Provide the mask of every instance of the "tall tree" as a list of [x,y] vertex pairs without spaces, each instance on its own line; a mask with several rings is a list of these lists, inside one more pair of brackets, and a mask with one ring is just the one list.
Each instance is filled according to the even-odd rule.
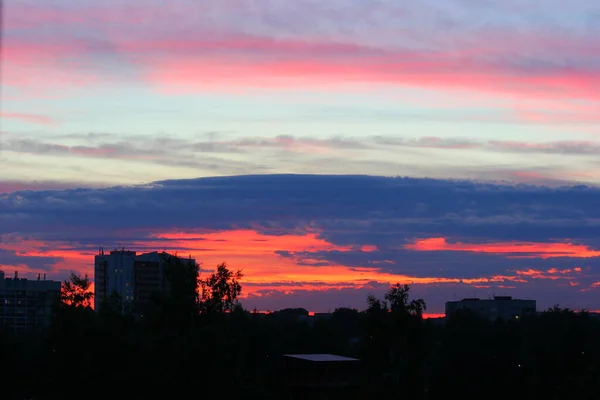
[[90,289],[92,282],[86,273],[83,277],[75,272],[71,272],[69,279],[65,280],[62,285],[60,298],[62,303],[74,307],[92,308],[91,307],[94,294]]
[[389,304],[390,310],[394,313],[409,314],[418,317],[422,317],[423,313],[426,309],[426,305],[423,299],[414,299],[409,301],[409,293],[410,289],[409,285],[402,285],[398,283],[390,287],[384,298]]
[[422,315],[426,307],[425,302],[421,299],[410,300],[409,296],[410,286],[397,283],[389,288],[385,295],[383,301],[371,295],[367,298],[368,307],[366,311],[366,329],[367,339],[366,343],[367,361],[374,372],[380,373],[383,379],[380,386],[384,392],[373,393],[373,396],[386,396],[393,397],[398,396],[402,393],[410,393],[410,397],[414,398],[416,393],[423,389],[420,359],[422,345],[419,338],[421,333]]
[[205,279],[200,279],[200,311],[206,314],[223,313],[227,311],[233,311],[238,302],[237,298],[241,293],[242,287],[239,281],[243,276],[242,270],[233,271],[229,270],[226,263],[222,263],[217,266],[217,271]]

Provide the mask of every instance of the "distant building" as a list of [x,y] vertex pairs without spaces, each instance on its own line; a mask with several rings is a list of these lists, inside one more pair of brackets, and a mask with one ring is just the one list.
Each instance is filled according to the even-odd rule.
[[474,312],[481,316],[491,320],[502,319],[502,320],[517,319],[524,316],[536,314],[536,300],[530,300],[514,299],[510,296],[494,296],[493,299],[466,298],[459,301],[454,301],[446,302],[445,309],[446,317],[450,316],[455,312],[459,310],[469,310]]
[[152,252],[137,255],[136,251],[122,250],[114,250],[107,254],[101,249],[99,254],[95,256],[95,291],[94,296],[96,310],[112,293],[117,293],[121,298],[125,307],[129,307],[133,311],[142,311],[152,300],[153,293],[164,293],[171,288],[166,273],[166,268],[170,259],[175,258],[187,263],[195,263],[195,259],[178,257],[165,252]]
[[24,278],[19,278],[16,271],[14,278],[6,278],[4,272],[0,271],[0,329],[5,328],[17,333],[23,331],[31,329],[43,328],[47,326],[50,320],[53,302],[59,300],[61,285],[60,281],[45,280],[45,274],[42,280],[38,274],[38,280],[31,280]]
[[363,378],[362,363],[358,359],[329,354],[287,354],[282,357],[280,368],[283,397],[291,399],[328,399],[339,398],[350,399],[361,398]]
[[317,320],[328,320],[332,318],[333,314],[334,313],[320,313],[310,312],[306,315],[300,315],[298,318],[298,322],[306,322],[309,326],[313,327]]

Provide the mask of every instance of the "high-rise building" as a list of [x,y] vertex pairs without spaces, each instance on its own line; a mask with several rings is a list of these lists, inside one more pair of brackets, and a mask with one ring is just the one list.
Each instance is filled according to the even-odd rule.
[[483,317],[493,320],[500,319],[507,320],[520,318],[524,316],[536,314],[536,300],[530,300],[514,299],[510,296],[494,296],[493,299],[466,298],[459,301],[454,301],[446,302],[445,310],[447,318],[458,310],[469,310]]
[[60,296],[61,282],[59,281],[46,280],[45,274],[42,278],[39,274],[37,280],[31,280],[18,277],[18,272],[15,272],[14,278],[6,278],[4,272],[0,270],[0,329],[5,328],[17,332],[46,327],[50,320],[54,301],[58,301]]
[[111,294],[116,293],[120,296],[124,306],[134,311],[140,311],[152,301],[152,296],[156,293],[164,293],[169,290],[170,284],[166,273],[169,262],[175,259],[185,263],[191,263],[195,264],[195,260],[190,258],[181,258],[165,252],[151,252],[138,255],[135,251],[121,249],[111,251],[107,254],[101,249],[99,254],[95,256],[95,309],[99,308],[103,301],[108,298]]

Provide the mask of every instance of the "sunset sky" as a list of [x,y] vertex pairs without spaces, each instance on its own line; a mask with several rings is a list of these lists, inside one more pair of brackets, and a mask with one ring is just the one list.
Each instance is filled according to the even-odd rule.
[[5,0],[0,115],[0,266],[9,274],[15,269],[32,278],[43,272],[51,279],[64,279],[71,269],[92,274],[94,253],[119,246],[139,251],[165,250],[197,258],[205,275],[221,261],[244,271],[244,306],[266,310],[294,306],[322,312],[341,306],[364,308],[367,293],[382,294],[391,282],[412,283],[414,293],[427,301],[431,313],[443,312],[444,302],[455,298],[503,294],[538,299],[538,309],[558,305],[600,310],[600,5],[590,0],[559,1],[491,0],[296,0],[292,1],[222,0],[101,0]]

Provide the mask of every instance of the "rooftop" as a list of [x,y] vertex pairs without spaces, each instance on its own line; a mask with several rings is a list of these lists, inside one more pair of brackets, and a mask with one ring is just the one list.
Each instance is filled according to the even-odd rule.
[[339,362],[356,361],[360,361],[360,360],[353,358],[335,355],[329,354],[286,354],[283,356],[294,358],[301,359],[309,361],[318,362]]
[[447,303],[459,303],[464,302],[483,301],[481,302],[488,301],[520,301],[518,302],[525,301],[534,301],[536,300],[516,299],[511,297],[513,296],[492,296],[494,297],[489,299],[471,298],[464,298],[461,300],[448,301]]

